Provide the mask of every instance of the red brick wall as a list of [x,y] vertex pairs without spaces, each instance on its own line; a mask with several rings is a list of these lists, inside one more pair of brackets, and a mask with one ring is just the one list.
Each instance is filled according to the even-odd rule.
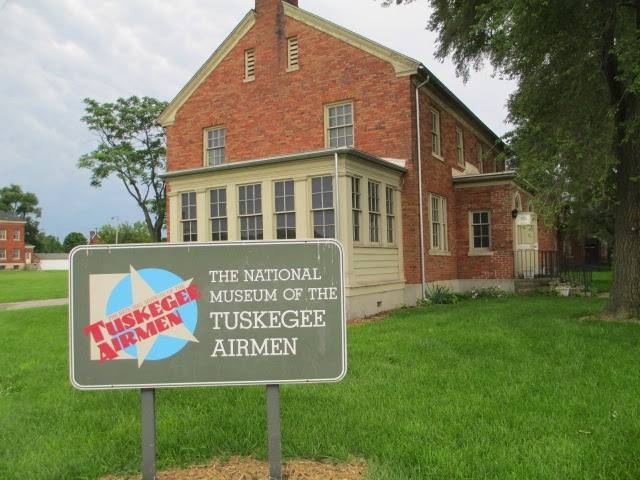
[[[324,105],[344,100],[352,100],[354,104],[355,134],[355,147],[382,157],[409,158],[411,154],[411,121],[410,76],[398,78],[390,64],[319,31],[283,15],[281,2],[272,0],[262,0],[256,13],[256,22],[253,27],[177,112],[175,124],[167,128],[168,152],[168,170],[200,167],[203,163],[203,129],[222,124],[226,129],[226,161],[231,162],[325,148]],[[298,36],[300,52],[300,70],[287,73],[287,37]],[[256,61],[256,80],[244,83],[244,51],[255,47]]]
[[[0,265],[7,264],[24,263],[25,253],[24,239],[25,229],[25,224],[21,223],[4,223],[0,222],[0,230],[7,230],[6,240],[0,240],[0,249],[6,249],[6,259],[0,259]],[[14,260],[13,255],[13,250],[17,248],[20,250],[20,260]],[[20,232],[20,240],[16,241],[12,238],[16,230]]]
[[[457,262],[458,268],[458,278],[471,279],[513,278],[513,219],[511,213],[512,209],[513,189],[511,184],[468,188],[461,188],[456,190],[458,206],[455,219],[459,233],[457,240],[458,254]],[[488,256],[469,256],[469,210],[490,210],[491,236],[491,248],[494,255]]]

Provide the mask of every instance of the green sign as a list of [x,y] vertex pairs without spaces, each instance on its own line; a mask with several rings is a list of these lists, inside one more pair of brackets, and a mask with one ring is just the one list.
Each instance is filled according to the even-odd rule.
[[343,257],[342,245],[332,240],[313,241],[251,242],[204,244],[166,244],[131,246],[84,246],[74,249],[70,258],[70,377],[74,387],[85,390],[100,389],[331,382],[340,381],[346,373],[346,334]]

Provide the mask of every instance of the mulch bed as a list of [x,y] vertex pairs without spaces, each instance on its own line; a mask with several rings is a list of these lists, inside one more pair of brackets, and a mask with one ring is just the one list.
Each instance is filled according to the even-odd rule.
[[[183,469],[177,469],[161,472],[156,475],[157,480],[268,480],[268,463],[250,458],[232,457],[228,461],[212,460],[210,464],[193,466]],[[326,462],[317,462],[302,460],[287,462],[283,469],[283,479],[290,480],[362,480],[367,472],[366,463],[360,460],[355,460],[345,464],[337,464]],[[105,477],[101,480],[140,480],[142,475],[132,476],[113,476]]]

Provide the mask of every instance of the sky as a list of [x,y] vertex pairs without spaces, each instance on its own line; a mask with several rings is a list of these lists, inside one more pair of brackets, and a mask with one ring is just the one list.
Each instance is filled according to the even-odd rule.
[[[78,157],[97,148],[97,139],[81,122],[84,98],[89,97],[104,102],[135,95],[170,101],[252,7],[255,0],[0,0],[0,146],[0,187],[14,183],[38,195],[42,209],[41,229],[62,239],[70,231],[79,231],[87,235],[90,230],[107,223],[142,220],[142,214],[117,179],[109,180],[99,190],[89,185],[89,171],[77,169]],[[400,7],[382,8],[377,0],[300,0],[301,7],[422,62],[491,128],[500,136],[507,131],[505,102],[516,86],[513,82],[493,77],[490,66],[474,73],[466,84],[456,77],[452,62],[435,60],[436,35],[426,29],[429,13],[426,0]]]

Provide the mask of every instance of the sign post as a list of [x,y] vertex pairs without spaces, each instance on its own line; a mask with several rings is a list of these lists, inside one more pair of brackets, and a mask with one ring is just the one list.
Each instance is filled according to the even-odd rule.
[[70,381],[80,390],[121,389],[141,389],[143,465],[144,480],[152,480],[155,475],[155,388],[236,385],[266,385],[270,471],[272,478],[280,479],[282,462],[280,430],[280,408],[279,385],[337,382],[346,376],[347,364],[343,250],[336,240],[278,241],[99,246],[81,246],[73,250],[70,257]]

